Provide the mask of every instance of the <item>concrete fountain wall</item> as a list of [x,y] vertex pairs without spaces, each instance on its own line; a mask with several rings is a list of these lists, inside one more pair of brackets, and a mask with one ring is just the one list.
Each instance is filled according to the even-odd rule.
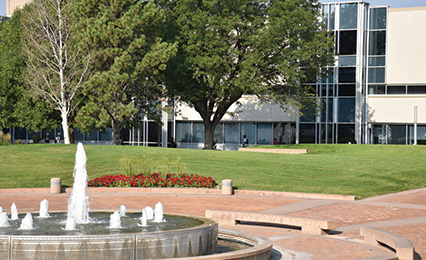
[[113,235],[93,235],[59,236],[26,236],[22,235],[0,236],[0,259],[5,260],[27,260],[52,259],[71,260],[69,259],[112,260],[123,259],[127,260],[136,259],[153,259],[187,257],[212,254],[216,251],[218,238],[218,226],[216,222],[210,219],[198,217],[205,223],[201,225],[193,228],[179,230]]

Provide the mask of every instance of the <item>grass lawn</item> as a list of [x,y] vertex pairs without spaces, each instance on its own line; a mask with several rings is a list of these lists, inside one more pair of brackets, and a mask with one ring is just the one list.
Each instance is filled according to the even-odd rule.
[[[120,174],[125,172],[123,161],[127,159],[138,160],[140,168],[135,172],[151,169],[155,171],[165,171],[169,169],[213,177],[220,184],[222,179],[232,179],[236,189],[243,189],[355,195],[362,198],[417,188],[426,187],[426,146],[360,145],[279,145],[272,148],[295,148],[308,149],[308,154],[299,154],[295,155],[246,152],[196,150],[143,147],[86,145],[85,149],[88,158],[87,169],[90,179],[108,174]],[[72,186],[76,145],[33,144],[31,145],[18,145],[0,146],[0,188],[16,188],[49,187],[51,177],[61,177],[63,186]]]

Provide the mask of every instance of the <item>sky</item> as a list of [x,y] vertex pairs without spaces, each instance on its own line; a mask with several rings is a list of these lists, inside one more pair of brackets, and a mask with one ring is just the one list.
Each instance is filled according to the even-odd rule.
[[[365,2],[369,2],[372,6],[389,6],[392,8],[414,7],[422,6],[426,6],[426,0],[365,0]],[[6,0],[0,0],[0,15],[2,15],[6,14]],[[320,0],[320,2],[324,3],[331,2],[340,2],[337,0]],[[341,2],[345,1],[347,0],[344,0]]]

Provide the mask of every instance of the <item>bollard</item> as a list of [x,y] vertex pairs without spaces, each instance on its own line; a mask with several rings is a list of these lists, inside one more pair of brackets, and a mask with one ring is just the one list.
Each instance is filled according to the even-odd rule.
[[56,194],[61,193],[61,178],[51,178],[50,187],[50,193],[52,193]]
[[231,195],[233,194],[232,181],[233,180],[227,179],[223,180],[222,181],[222,195]]

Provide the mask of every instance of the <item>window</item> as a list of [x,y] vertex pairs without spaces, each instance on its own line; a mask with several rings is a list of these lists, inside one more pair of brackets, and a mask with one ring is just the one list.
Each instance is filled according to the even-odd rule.
[[402,93],[402,95],[406,94],[406,90],[405,86],[387,86],[387,94],[397,94],[401,95]]
[[369,86],[368,93],[369,94],[378,94],[382,95],[385,94],[385,87],[384,85],[382,86]]
[[372,31],[368,34],[370,34],[369,43],[369,55],[385,55],[386,53],[386,31]]
[[339,66],[342,67],[352,67],[356,65],[356,56],[340,56],[339,59]]
[[193,143],[204,143],[205,136],[205,132],[204,125],[203,123],[193,123]]
[[300,143],[315,143],[315,124],[300,124],[299,129],[300,133],[299,138]]
[[253,144],[255,139],[256,139],[256,124],[254,123],[242,123],[241,126],[241,130],[240,143],[243,143],[243,137],[245,134],[248,140],[249,140],[249,144]]
[[339,82],[342,83],[354,83],[356,79],[356,69],[354,68],[339,68]]
[[355,84],[339,84],[338,87],[338,95],[341,96],[355,96]]
[[339,125],[338,126],[338,143],[347,143],[349,142],[354,143],[355,139],[355,125],[353,124],[341,124]]
[[371,8],[370,11],[370,29],[386,29],[386,22],[387,12],[387,8]]
[[407,93],[408,94],[426,94],[426,86],[408,86]]
[[339,54],[342,55],[355,55],[356,53],[357,36],[357,32],[358,31],[355,30],[351,31],[340,31],[339,40]]
[[369,75],[368,76],[368,82],[371,83],[385,83],[385,68],[369,68],[368,71]]
[[217,143],[222,143],[224,142],[223,131],[224,125],[223,123],[219,123],[216,128],[214,134],[214,141]]
[[261,123],[257,124],[257,144],[272,144],[273,131],[271,123]]
[[338,122],[354,122],[355,120],[355,98],[338,98]]
[[183,122],[177,122],[176,125],[176,133],[177,131],[176,141],[181,142],[190,142],[191,138],[191,123]]
[[383,66],[387,65],[385,63],[385,57],[369,57],[368,60],[368,66]]
[[225,123],[225,143],[239,143],[239,124],[237,123]]
[[357,12],[358,4],[356,3],[351,3],[349,4],[341,4],[340,7],[340,29],[356,29],[357,27]]
[[389,125],[387,128],[387,136],[388,138],[387,143],[390,144],[406,144],[406,125]]

